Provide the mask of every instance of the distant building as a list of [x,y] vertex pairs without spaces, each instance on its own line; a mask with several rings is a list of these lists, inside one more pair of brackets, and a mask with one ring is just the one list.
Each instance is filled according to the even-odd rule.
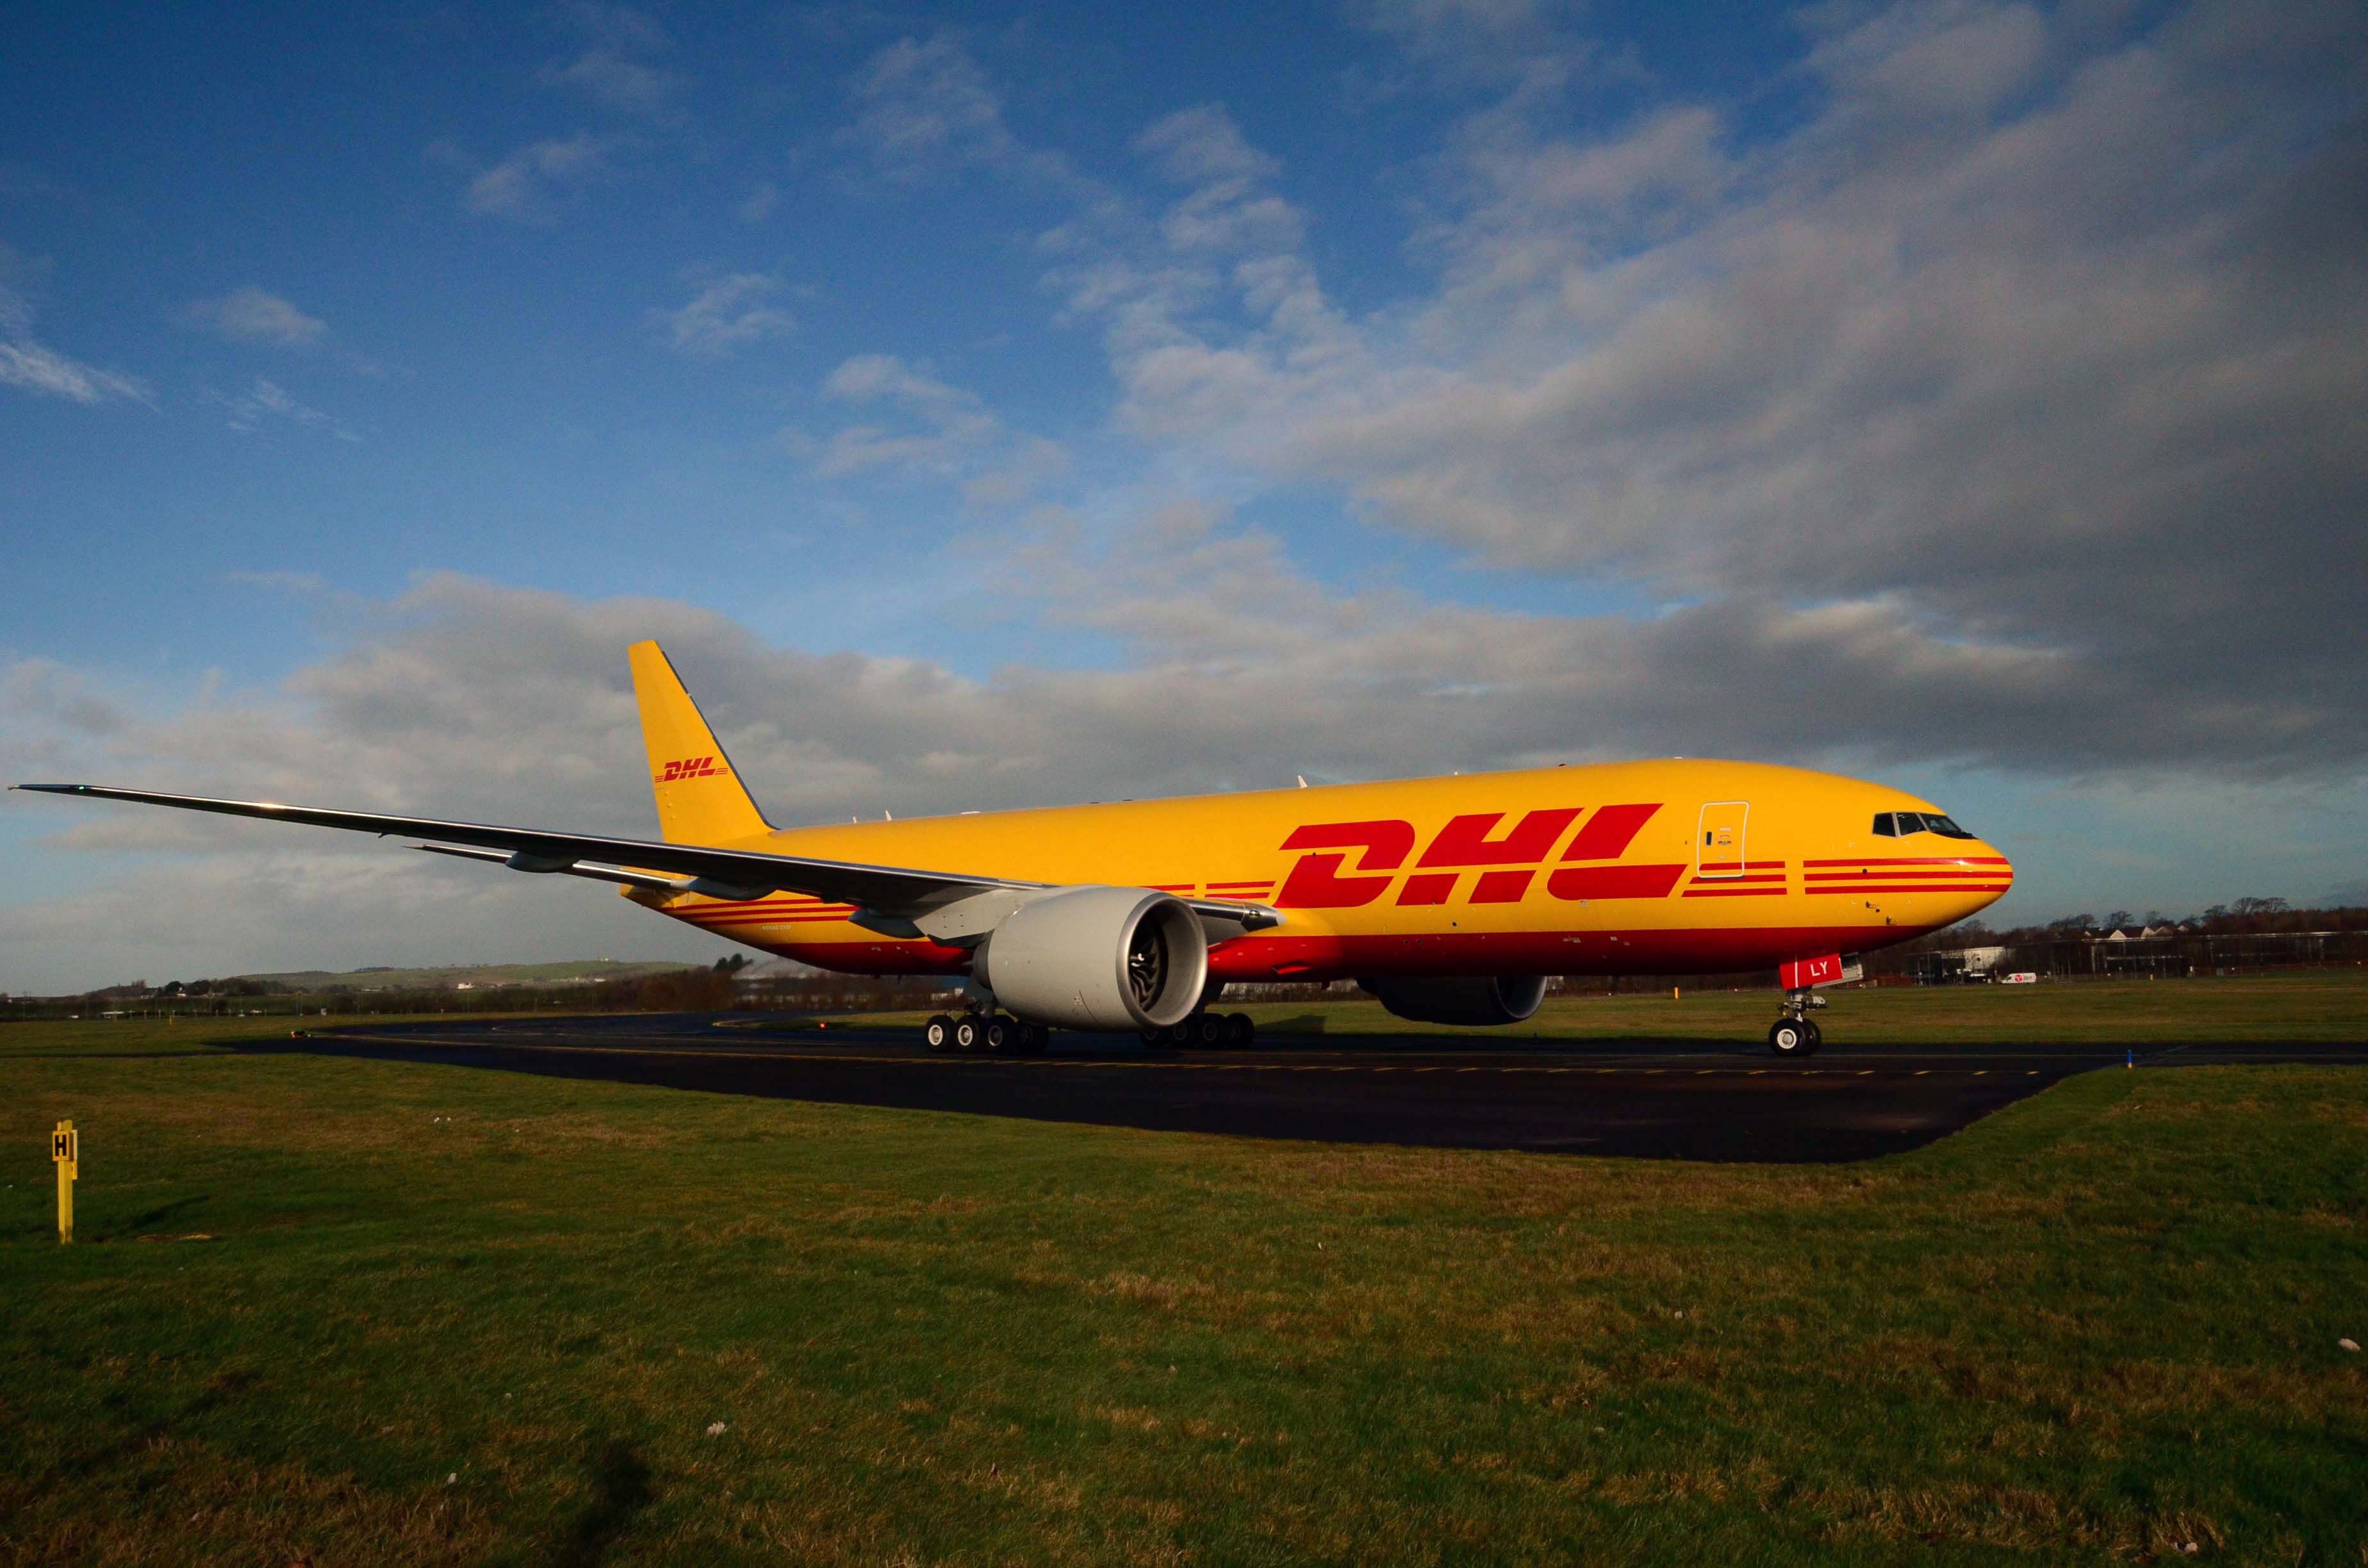
[[734,977],[734,990],[742,995],[762,995],[795,986],[825,971],[814,967],[784,958],[777,957],[742,968]]
[[2003,964],[2009,950],[2002,946],[1988,946],[1909,955],[1905,971],[1921,984],[1961,983],[1982,983],[1991,981]]

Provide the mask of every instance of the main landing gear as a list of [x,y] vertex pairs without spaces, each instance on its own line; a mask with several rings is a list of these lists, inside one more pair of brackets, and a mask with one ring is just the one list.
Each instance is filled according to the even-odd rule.
[[1049,1028],[1042,1024],[1005,1015],[973,1011],[957,1015],[939,1015],[930,1017],[922,1029],[927,1048],[935,1054],[988,1054],[1012,1056],[1042,1054],[1049,1043]]
[[[932,1054],[984,1054],[1027,1057],[1044,1053],[1049,1042],[1049,1027],[1004,1014],[975,1011],[932,1016],[922,1028],[924,1042]],[[1144,1044],[1157,1050],[1243,1048],[1255,1043],[1255,1026],[1248,1015],[1196,1012],[1175,1025],[1140,1032]]]
[[1816,1024],[1805,1016],[1809,1010],[1827,1006],[1825,999],[1805,989],[1787,992],[1782,1006],[1782,1015],[1768,1032],[1769,1044],[1779,1057],[1799,1059],[1814,1054],[1821,1043],[1821,1034]]
[[1176,1024],[1164,1028],[1144,1029],[1140,1036],[1144,1044],[1156,1050],[1242,1048],[1255,1042],[1255,1024],[1247,1015],[1197,1012]]

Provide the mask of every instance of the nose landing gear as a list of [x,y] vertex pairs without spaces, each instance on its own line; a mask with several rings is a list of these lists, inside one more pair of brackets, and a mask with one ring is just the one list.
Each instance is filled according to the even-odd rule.
[[1804,1058],[1815,1053],[1821,1043],[1821,1034],[1816,1024],[1806,1017],[1808,1010],[1826,1006],[1826,1001],[1806,988],[1787,991],[1782,1006],[1782,1015],[1770,1029],[1768,1037],[1770,1049],[1780,1057],[1794,1059]]

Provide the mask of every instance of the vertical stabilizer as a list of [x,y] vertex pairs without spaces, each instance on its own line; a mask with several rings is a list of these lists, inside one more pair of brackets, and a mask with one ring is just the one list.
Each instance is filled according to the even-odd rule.
[[667,842],[706,846],[720,845],[767,834],[770,829],[656,642],[642,642],[628,650],[663,838]]

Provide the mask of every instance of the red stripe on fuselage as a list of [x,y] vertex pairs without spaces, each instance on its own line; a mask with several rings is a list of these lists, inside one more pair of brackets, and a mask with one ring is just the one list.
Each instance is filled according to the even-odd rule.
[[1899,893],[1924,892],[1985,892],[2002,893],[2010,891],[2011,883],[1935,882],[1907,884],[1885,882],[1870,885],[1834,885],[1807,887],[1803,891],[1809,896],[1832,895],[1847,896],[1861,892]]
[[[1910,939],[1936,927],[1930,926],[1837,925],[1795,927],[1592,932],[1446,933],[1420,936],[1242,937],[1211,949],[1211,977],[1241,982],[1351,978],[1360,974],[1636,974],[1726,972],[1768,969],[1793,959],[1832,952],[1866,950]],[[768,944],[774,950],[798,960],[848,972],[958,973],[970,956],[961,949],[912,942],[832,942]]]
[[1802,862],[1805,868],[1873,866],[2002,866],[2009,863],[2002,857],[1941,856],[1938,857],[1873,858],[1838,859],[1808,859]]

